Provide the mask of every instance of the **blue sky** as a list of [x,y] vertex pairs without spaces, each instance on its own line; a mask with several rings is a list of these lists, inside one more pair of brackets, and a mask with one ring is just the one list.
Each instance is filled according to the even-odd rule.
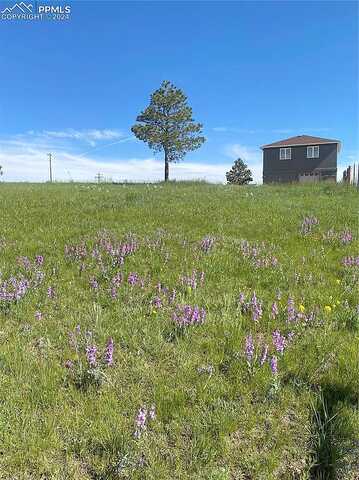
[[[244,157],[259,182],[261,175],[261,145],[287,137],[303,134],[339,139],[344,143],[340,158],[341,167],[358,160],[358,3],[341,1],[194,2],[154,1],[141,2],[71,1],[71,19],[62,21],[0,21],[0,73],[1,83],[0,106],[0,163],[3,167],[5,180],[47,180],[47,151],[53,151],[55,179],[91,180],[98,171],[116,180],[154,180],[163,178],[162,163],[160,154],[153,155],[146,145],[132,138],[130,129],[138,113],[147,105],[150,93],[165,79],[170,80],[188,95],[195,119],[203,123],[207,142],[200,150],[191,153],[170,171],[172,178],[205,178],[211,181],[223,181],[225,173],[238,155]],[[0,10],[14,3],[1,1]]]

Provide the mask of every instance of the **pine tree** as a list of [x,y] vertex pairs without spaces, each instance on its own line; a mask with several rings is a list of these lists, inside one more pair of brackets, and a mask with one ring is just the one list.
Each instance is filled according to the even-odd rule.
[[240,157],[234,163],[230,171],[226,173],[227,184],[231,184],[244,185],[249,183],[253,180],[251,171]]
[[187,98],[183,92],[168,81],[164,81],[159,89],[154,92],[151,96],[149,105],[136,119],[137,123],[131,129],[135,136],[139,139],[147,143],[152,150],[164,152],[165,170],[165,182],[169,177],[169,163],[178,161],[184,158],[185,154],[189,151],[197,149],[204,143],[205,139],[201,134],[203,126],[199,123],[195,123],[192,117],[192,110],[187,103]]

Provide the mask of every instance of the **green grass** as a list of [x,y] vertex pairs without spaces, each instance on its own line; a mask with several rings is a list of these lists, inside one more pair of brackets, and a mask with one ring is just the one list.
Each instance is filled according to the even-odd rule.
[[[0,300],[0,479],[93,479],[267,480],[276,479],[353,480],[358,477],[359,423],[358,406],[359,374],[358,267],[345,268],[342,263],[343,256],[358,256],[358,192],[350,187],[332,185],[239,187],[209,185],[202,183],[171,183],[167,185],[0,184],[1,225],[0,236],[0,283],[12,276],[29,278],[34,282],[34,255],[44,255],[44,280],[38,287],[31,287],[22,299],[7,306]],[[91,333],[100,353],[110,336],[115,340],[114,366],[99,369],[99,384],[84,382],[84,374],[76,375],[64,367],[65,360],[80,361],[87,370],[83,349],[78,355],[69,344],[69,334],[78,325]],[[176,329],[172,316],[174,307],[162,292],[163,307],[156,309],[151,305],[158,283],[177,291],[176,304],[191,304],[207,309],[205,324]],[[113,266],[109,255],[102,250],[103,266],[90,254],[99,238],[111,238],[112,243],[135,237],[138,247],[134,254],[127,256],[122,266]],[[261,345],[267,343],[273,356],[272,332],[277,329],[285,335],[292,331],[294,336],[282,355],[278,354],[278,375],[273,375],[268,362],[258,367]],[[264,254],[278,258],[277,267],[254,268],[252,261],[241,254],[240,241],[265,242]],[[134,438],[134,420],[141,405],[156,405],[157,415],[139,439]],[[257,322],[239,307],[239,294],[243,292],[248,302],[254,291],[263,304],[263,317]],[[88,248],[82,273],[78,262],[67,259],[64,246],[82,243]],[[313,321],[287,322],[287,298],[293,297],[296,311],[303,305],[305,315],[315,314]],[[193,290],[181,285],[180,275],[190,275],[194,269],[205,272],[204,284]],[[331,227],[337,232],[352,230],[353,242],[343,246],[337,239],[323,238]],[[125,275],[116,300],[109,295],[111,279],[119,270]],[[249,367],[245,354],[245,337],[251,333],[255,342],[255,358]],[[309,235],[300,235],[302,220],[311,214],[320,220]],[[213,248],[206,254],[200,249],[200,241],[207,235],[215,237]],[[269,312],[279,289],[281,293],[278,318],[272,319]],[[143,279],[143,287],[127,285],[128,273],[135,272]],[[18,260],[26,255],[33,264],[27,271]],[[92,276],[100,283],[98,292],[89,286]],[[48,286],[55,288],[55,299],[47,298]],[[43,319],[35,319],[35,311],[43,312]]]

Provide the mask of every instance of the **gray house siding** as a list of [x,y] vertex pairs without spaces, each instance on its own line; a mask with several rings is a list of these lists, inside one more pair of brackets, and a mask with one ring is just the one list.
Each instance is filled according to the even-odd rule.
[[307,145],[291,147],[291,160],[280,160],[280,147],[263,148],[263,183],[280,182],[294,182],[298,181],[300,175],[309,174],[319,175],[321,179],[327,179],[336,180],[337,170],[337,144],[319,144],[319,158],[307,158]]

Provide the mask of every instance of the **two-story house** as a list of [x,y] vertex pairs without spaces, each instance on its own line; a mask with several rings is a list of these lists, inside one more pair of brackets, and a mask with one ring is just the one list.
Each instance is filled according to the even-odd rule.
[[336,181],[337,175],[337,156],[341,147],[341,142],[337,140],[327,139],[305,135],[301,135],[272,143],[261,147],[263,151],[263,183],[280,182],[311,182],[321,180],[329,180]]

